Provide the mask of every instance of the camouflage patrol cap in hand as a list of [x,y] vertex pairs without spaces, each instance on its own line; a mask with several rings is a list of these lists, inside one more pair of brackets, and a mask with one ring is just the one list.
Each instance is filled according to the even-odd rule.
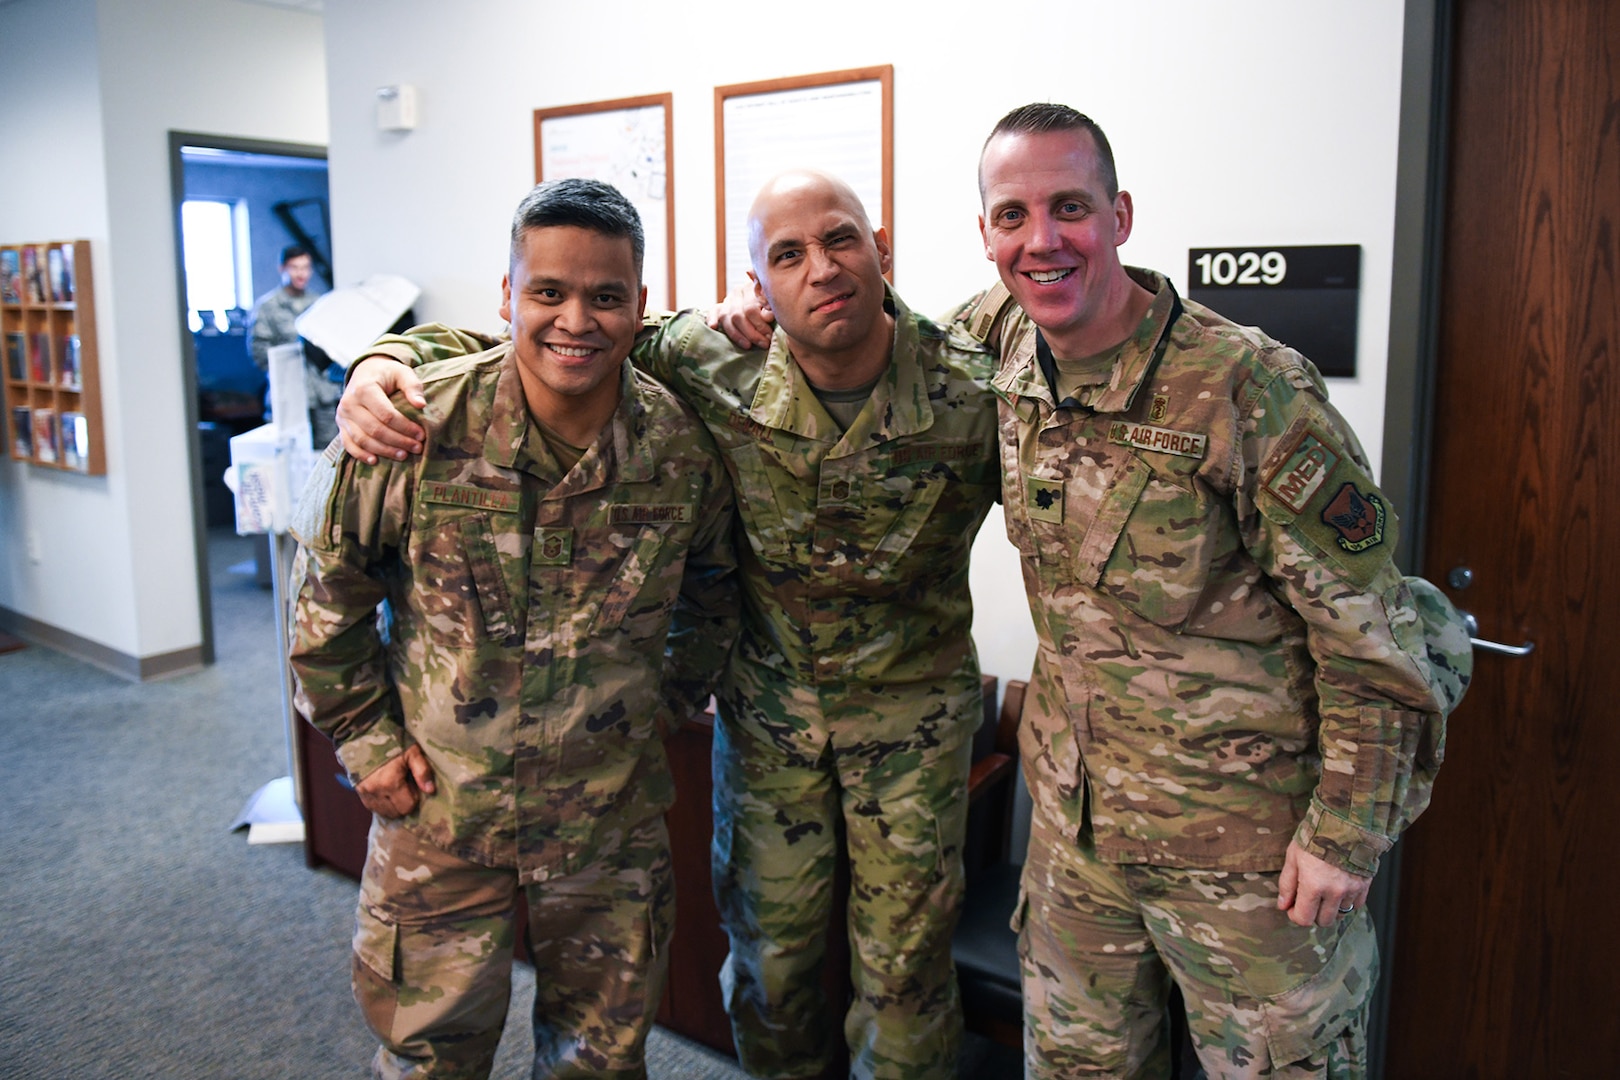
[[1445,712],[1448,716],[1461,701],[1470,681],[1473,668],[1472,646],[1462,615],[1438,587],[1423,577],[1409,576],[1404,579],[1409,588],[1419,616],[1428,659],[1435,678],[1435,686],[1445,704]]

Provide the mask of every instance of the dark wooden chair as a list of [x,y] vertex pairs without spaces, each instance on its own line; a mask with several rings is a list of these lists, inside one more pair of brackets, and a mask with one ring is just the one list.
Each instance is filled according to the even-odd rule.
[[[1022,863],[1010,861],[1010,837],[1017,810],[1018,731],[1027,683],[1009,679],[996,723],[981,730],[969,783],[970,813],[966,858],[967,892],[953,947],[967,1028],[1008,1047],[1022,1048],[1022,1003],[1016,934],[1009,927],[1018,896]],[[1172,1052],[1171,1080],[1205,1080],[1193,1048],[1179,988],[1172,986],[1166,1019]]]
[[1009,679],[999,712],[989,717],[979,736],[969,781],[970,810],[964,863],[967,877],[966,897],[952,948],[968,1028],[1008,1047],[1022,1047],[1022,1005],[1016,936],[1008,925],[1018,896],[1020,864],[1009,860],[1016,801],[1018,766],[1017,734],[1027,683]]

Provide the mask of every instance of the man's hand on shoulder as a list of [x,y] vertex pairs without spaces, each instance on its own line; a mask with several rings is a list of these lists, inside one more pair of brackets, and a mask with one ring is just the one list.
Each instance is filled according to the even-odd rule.
[[357,360],[337,409],[337,421],[345,452],[368,464],[375,464],[380,455],[403,461],[408,455],[422,453],[425,431],[398,410],[389,399],[391,392],[402,392],[408,401],[420,408],[426,404],[421,381],[409,367],[389,357],[374,355]]
[[774,329],[774,317],[759,301],[753,290],[740,285],[707,315],[707,325],[724,333],[738,349],[748,350],[769,347]]
[[416,810],[421,794],[432,794],[436,790],[432,768],[419,745],[412,744],[399,756],[394,758],[365,777],[355,788],[364,806],[379,817],[390,819],[402,817]]
[[1363,877],[1337,867],[1307,852],[1295,842],[1290,842],[1285,855],[1285,865],[1280,874],[1278,908],[1287,912],[1290,920],[1301,927],[1315,925],[1327,927],[1364,905],[1371,885],[1371,878]]

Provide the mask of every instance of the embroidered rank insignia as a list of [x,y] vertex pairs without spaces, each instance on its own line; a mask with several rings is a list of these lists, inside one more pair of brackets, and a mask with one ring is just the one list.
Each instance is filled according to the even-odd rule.
[[1339,546],[1349,552],[1360,552],[1381,543],[1384,537],[1386,510],[1377,494],[1360,494],[1353,482],[1346,482],[1321,514],[1322,521],[1335,529]]
[[1320,488],[1326,483],[1339,460],[1339,456],[1325,445],[1310,429],[1305,429],[1293,450],[1265,483],[1265,488],[1293,513],[1301,513]]
[[1115,422],[1110,426],[1109,435],[1110,442],[1140,449],[1199,459],[1204,458],[1207,448],[1207,435],[1184,432],[1142,424]]
[[1063,487],[1061,482],[1048,481],[1031,478],[1027,482],[1027,493],[1026,506],[1029,516],[1033,519],[1053,523],[1061,523],[1063,519]]
[[1162,423],[1168,414],[1168,396],[1162,394],[1153,396],[1147,418],[1154,424]]
[[535,565],[552,566],[566,566],[571,563],[572,545],[572,529],[565,527],[539,527],[535,529],[533,550],[531,560]]
[[508,513],[518,512],[520,505],[520,494],[515,491],[494,491],[471,486],[428,481],[422,488],[421,500],[425,502],[462,506]]
[[689,523],[694,520],[694,504],[610,504],[609,514],[610,524],[656,524]]

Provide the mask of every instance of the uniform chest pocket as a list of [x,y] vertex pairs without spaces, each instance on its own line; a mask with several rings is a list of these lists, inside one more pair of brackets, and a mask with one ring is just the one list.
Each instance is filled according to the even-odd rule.
[[485,641],[505,641],[519,632],[497,547],[494,526],[489,513],[476,512],[451,515],[432,514],[418,521],[413,530],[417,538],[412,543],[412,571],[416,586],[410,592],[415,621],[435,643],[453,648],[471,648]]
[[770,480],[768,467],[761,449],[752,442],[725,449],[724,455],[732,473],[739,511],[745,523],[745,532],[756,556],[781,558],[786,557],[790,549],[788,532],[789,526]]
[[1121,469],[1119,480],[1110,490],[1093,526],[1099,529],[1096,547],[1102,555],[1096,586],[1149,621],[1178,632],[1187,625],[1209,580],[1211,553],[1217,542],[1217,509],[1211,493],[1190,474],[1158,469],[1133,456]]
[[[658,566],[658,556],[665,539],[661,527],[643,524],[613,576],[591,625],[592,635],[602,635],[622,628],[631,629],[650,617],[654,622],[672,608],[679,585],[682,566],[662,567]],[[668,587],[656,588],[662,582]],[[649,590],[649,582],[656,586]]]
[[892,571],[902,556],[909,550],[928,521],[946,488],[948,479],[941,470],[918,475],[912,482],[910,491],[882,537],[874,547],[871,557],[871,568],[880,574]]

